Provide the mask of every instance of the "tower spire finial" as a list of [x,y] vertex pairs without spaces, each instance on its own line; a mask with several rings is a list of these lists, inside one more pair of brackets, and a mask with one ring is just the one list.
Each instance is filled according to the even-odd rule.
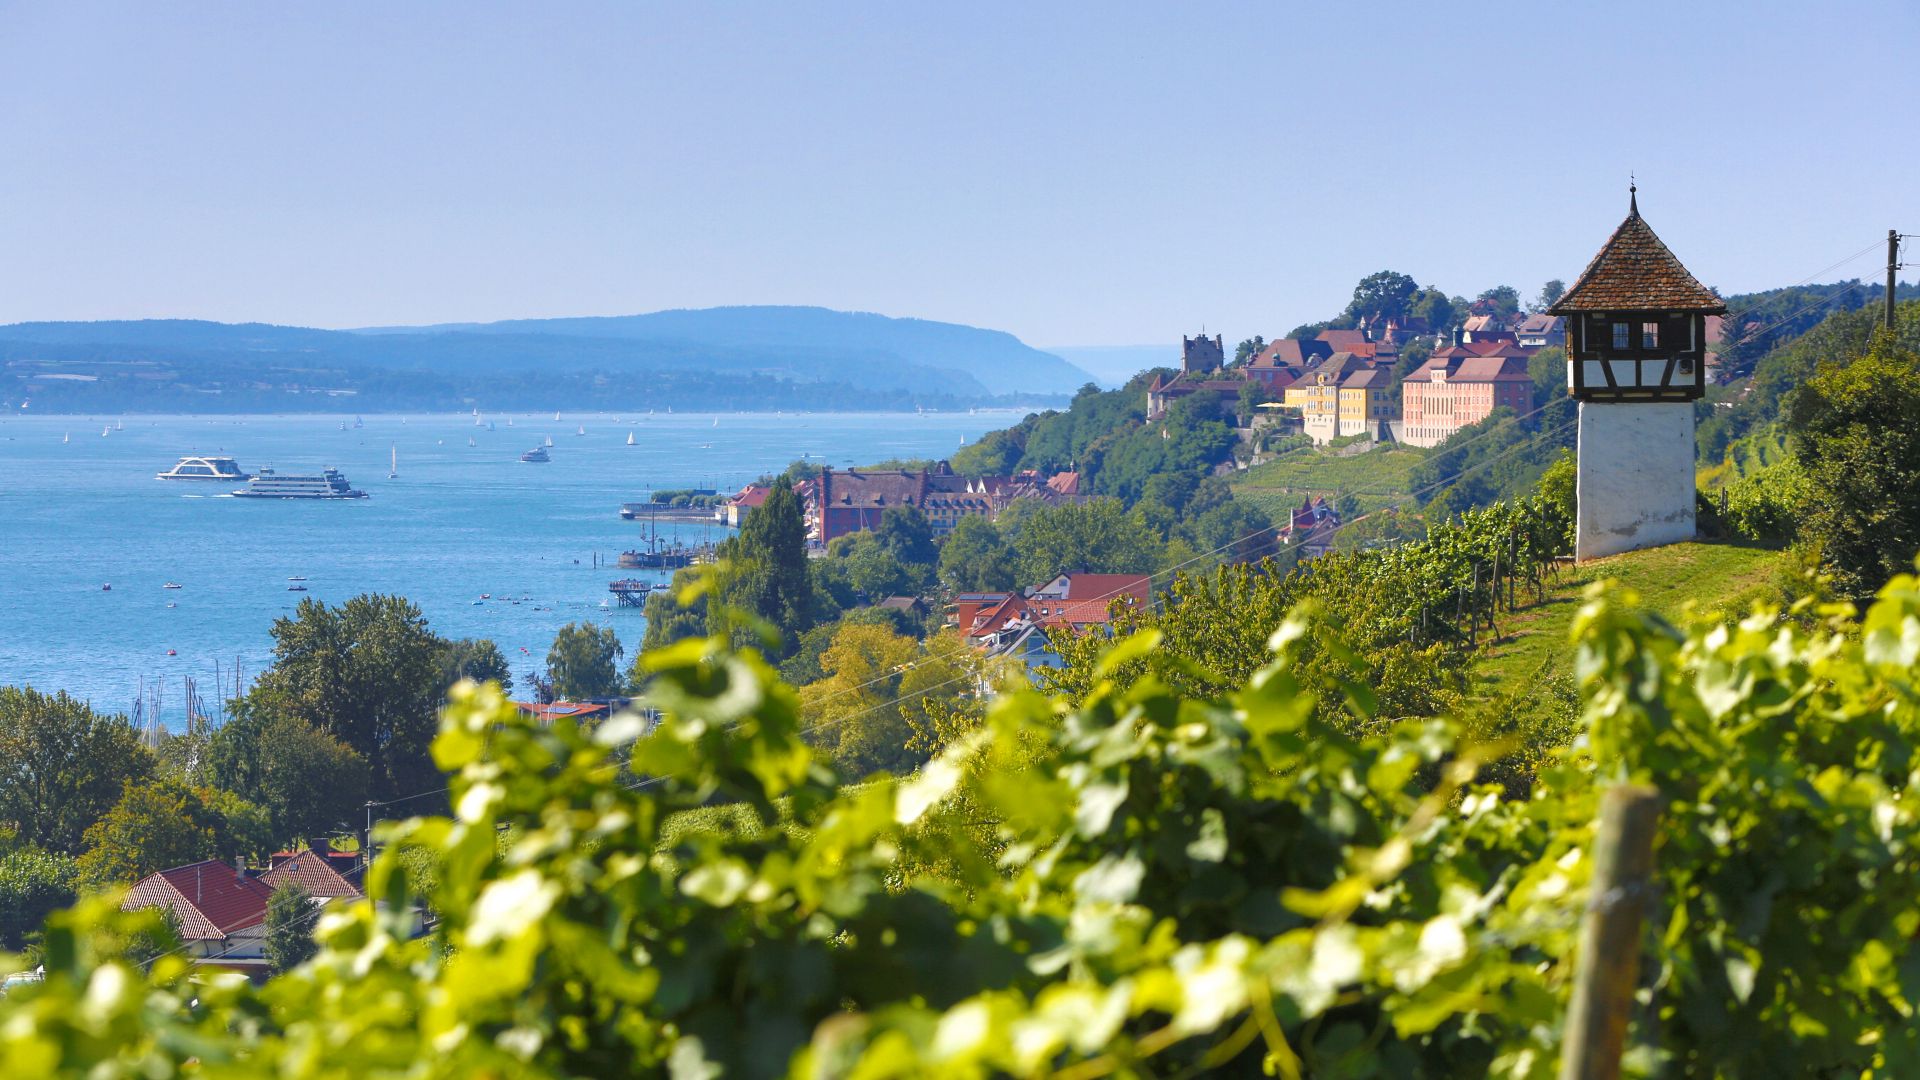
[[1630,172],[1630,183],[1629,187],[1630,195],[1630,216],[1638,216],[1637,203],[1637,185],[1635,179],[1634,174]]

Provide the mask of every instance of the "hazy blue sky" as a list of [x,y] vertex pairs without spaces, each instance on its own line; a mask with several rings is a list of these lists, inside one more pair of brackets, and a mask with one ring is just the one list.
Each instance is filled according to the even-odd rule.
[[[1247,4],[847,4],[7,3],[0,6],[0,320],[183,316],[337,326],[634,311],[734,303],[804,303],[997,326],[1040,345],[1168,342],[1199,327],[1270,337],[1339,309],[1359,276],[1389,267],[1457,293],[1575,276],[1625,211],[1627,173],[1639,174],[1644,215],[1700,277],[1731,292],[1794,283],[1898,228],[1919,232],[1920,6],[1909,3]],[[1879,273],[1872,253],[1828,277]]]

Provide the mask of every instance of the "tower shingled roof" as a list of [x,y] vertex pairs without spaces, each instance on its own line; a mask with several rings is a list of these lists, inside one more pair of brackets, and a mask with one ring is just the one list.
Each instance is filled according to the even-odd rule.
[[1565,315],[1589,311],[1678,310],[1717,314],[1726,312],[1725,302],[1699,282],[1680,262],[1639,215],[1636,198],[1630,202],[1630,212],[1567,292],[1547,310],[1550,314]]

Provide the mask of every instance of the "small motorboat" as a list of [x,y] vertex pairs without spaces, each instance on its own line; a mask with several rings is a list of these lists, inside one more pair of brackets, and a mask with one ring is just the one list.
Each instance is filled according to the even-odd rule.
[[287,591],[304,592],[308,591],[306,586],[301,584],[288,585]]
[[101,591],[111,591],[111,583],[104,583],[101,587]]
[[177,590],[182,588],[182,585],[169,581],[163,584],[163,589],[172,590]]
[[176,656],[178,652],[174,649],[168,649],[166,654],[169,656]]
[[291,582],[302,582],[309,580],[304,576],[295,575],[287,577],[287,580]]

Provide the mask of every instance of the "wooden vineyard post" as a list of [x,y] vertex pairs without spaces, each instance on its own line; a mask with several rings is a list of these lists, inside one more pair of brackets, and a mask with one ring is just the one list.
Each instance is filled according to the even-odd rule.
[[1618,1080],[1620,1067],[1629,1018],[1635,1003],[1642,924],[1649,907],[1654,839],[1662,802],[1656,789],[1642,785],[1620,784],[1609,789],[1604,796],[1594,849],[1594,870],[1576,958],[1575,980],[1566,1027],[1559,1080]]

